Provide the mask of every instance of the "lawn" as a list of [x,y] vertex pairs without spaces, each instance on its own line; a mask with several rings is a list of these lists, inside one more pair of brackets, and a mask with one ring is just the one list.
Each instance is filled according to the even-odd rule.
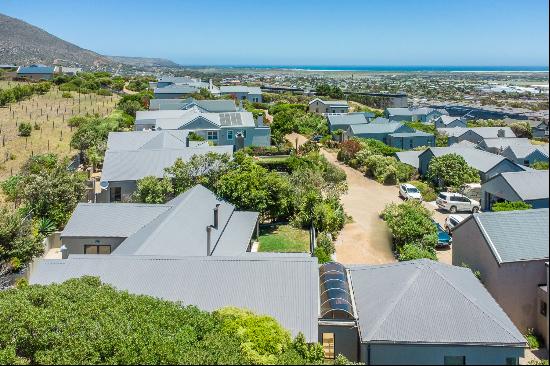
[[[40,154],[49,152],[56,153],[62,156],[72,156],[77,152],[69,148],[70,139],[73,133],[72,129],[67,125],[67,120],[75,115],[96,114],[103,116],[108,115],[114,108],[119,98],[117,95],[109,96],[101,96],[94,94],[81,94],[79,99],[78,93],[72,92],[73,98],[62,98],[62,94],[54,85],[50,91],[43,95],[35,95],[28,99],[0,109],[0,180],[4,180],[12,174],[17,174],[23,163],[33,154]],[[26,138],[18,135],[18,125],[22,122],[28,122],[33,126],[32,135]],[[0,81],[0,88],[6,88],[16,86],[16,82]]]
[[307,230],[297,229],[289,225],[272,225],[274,226],[264,227],[260,229],[259,248],[259,252],[289,252],[293,253],[302,252],[309,252],[310,243],[309,240],[309,233]]

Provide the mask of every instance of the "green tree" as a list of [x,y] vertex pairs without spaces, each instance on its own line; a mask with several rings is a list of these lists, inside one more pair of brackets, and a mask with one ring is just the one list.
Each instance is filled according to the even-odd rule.
[[457,189],[468,183],[476,183],[480,182],[480,177],[478,171],[467,164],[463,157],[457,154],[448,154],[438,157],[434,157],[429,164],[428,168],[427,177],[430,181],[445,187],[451,187]]
[[531,139],[533,137],[532,132],[531,125],[527,122],[517,122],[512,124],[511,123],[510,127],[514,133],[518,138],[527,138]]
[[136,101],[129,100],[118,104],[118,108],[124,112],[125,113],[133,117],[135,117],[137,111],[142,110],[142,106],[140,102]]
[[228,171],[229,167],[230,156],[226,154],[218,154],[211,152],[206,154],[194,155],[187,163],[181,159],[177,159],[173,166],[165,169],[167,177],[169,177],[172,183],[174,194],[177,195],[184,192],[198,184],[204,185],[208,189],[212,190],[221,177]]
[[173,192],[173,188],[170,179],[166,178],[160,179],[154,176],[150,176],[137,180],[137,189],[133,195],[133,200],[138,202],[152,204],[158,204],[165,203],[169,198]]
[[27,137],[31,135],[32,129],[32,125],[29,123],[24,122],[20,123],[18,127],[19,135],[23,137]]

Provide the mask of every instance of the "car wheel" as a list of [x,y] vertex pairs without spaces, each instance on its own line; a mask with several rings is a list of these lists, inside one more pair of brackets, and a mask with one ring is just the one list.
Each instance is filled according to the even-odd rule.
[[479,212],[479,207],[473,207],[472,212],[475,213]]
[[457,212],[457,207],[455,206],[451,206],[449,211],[454,214],[455,213]]

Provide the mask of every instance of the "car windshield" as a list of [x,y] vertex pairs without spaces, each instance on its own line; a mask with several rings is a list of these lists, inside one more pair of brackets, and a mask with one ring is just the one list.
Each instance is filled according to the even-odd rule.
[[407,191],[410,193],[419,193],[419,190],[418,189],[414,187],[409,187],[411,188],[407,188]]
[[438,195],[439,198],[445,200],[447,200],[447,197],[443,194],[442,193]]

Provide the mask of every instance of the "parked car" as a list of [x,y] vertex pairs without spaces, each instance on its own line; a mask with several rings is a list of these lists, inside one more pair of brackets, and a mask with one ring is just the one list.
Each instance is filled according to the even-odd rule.
[[416,199],[422,201],[422,196],[420,191],[414,186],[410,184],[404,183],[406,184],[401,184],[399,190],[399,194],[402,198],[407,200],[410,199]]
[[450,235],[442,228],[440,224],[433,220],[432,221],[437,228],[438,236],[438,241],[437,246],[438,248],[447,247],[451,245],[452,243],[452,239]]
[[447,231],[451,236],[452,234],[452,230],[460,223],[465,219],[463,216],[450,214],[446,219],[445,222],[445,227]]
[[455,213],[460,211],[469,212],[475,213],[479,211],[480,207],[480,203],[465,196],[461,194],[457,193],[446,192],[442,192],[437,196],[436,203],[439,208],[446,210],[454,214]]

